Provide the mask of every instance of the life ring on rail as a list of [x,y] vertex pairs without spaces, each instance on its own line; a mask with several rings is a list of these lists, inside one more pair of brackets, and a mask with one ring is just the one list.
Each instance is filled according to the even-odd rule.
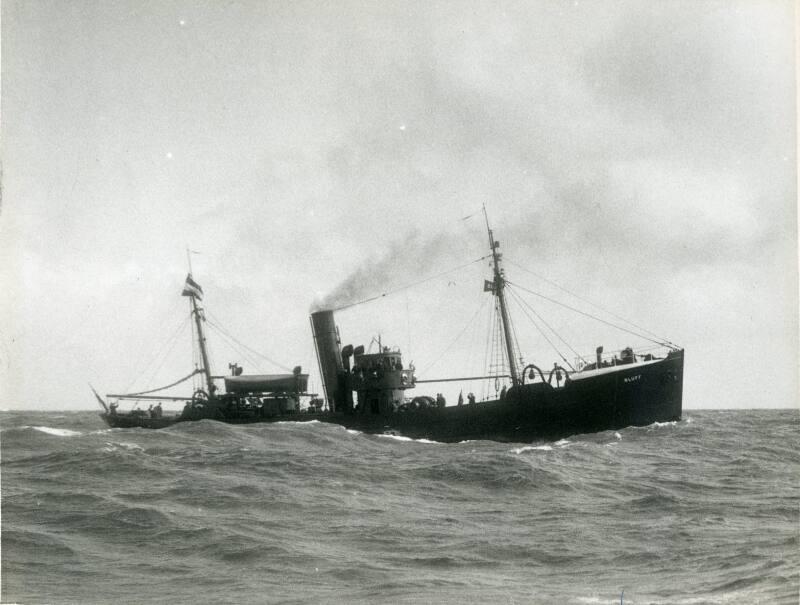
[[524,386],[526,377],[530,377],[531,381],[535,380],[535,376],[534,371],[538,372],[542,382],[546,382],[542,371],[539,367],[534,364],[529,364],[523,369],[522,376],[522,383]]
[[193,392],[191,403],[192,401],[192,407],[196,407],[198,405],[202,405],[206,404],[209,400],[209,395],[202,389],[198,389]]
[[555,373],[557,381],[557,385],[561,380],[561,373],[563,372],[565,379],[565,384],[570,380],[569,376],[569,372],[560,365],[555,364],[553,368],[550,372],[548,378],[548,384],[552,384],[552,379]]

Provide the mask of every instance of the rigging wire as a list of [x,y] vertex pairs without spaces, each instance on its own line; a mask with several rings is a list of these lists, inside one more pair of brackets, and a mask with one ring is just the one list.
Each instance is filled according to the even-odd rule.
[[[494,372],[488,373],[495,376],[495,391],[497,391],[496,385],[499,375],[506,372],[506,361],[505,352],[507,346],[506,339],[506,334],[503,328],[502,316],[499,311],[496,315],[495,340],[493,344],[493,364]],[[487,380],[484,384],[484,400],[491,398],[491,383]]]
[[480,363],[480,345],[486,343],[481,334],[484,325],[489,321],[493,311],[492,305],[486,305],[489,299],[481,295],[481,305],[478,313],[469,333],[467,347],[466,345],[467,357],[463,368],[471,370],[475,367],[475,374],[479,373],[484,369],[482,365],[475,365]]
[[261,362],[252,354],[245,350],[239,350],[226,334],[220,331],[216,324],[209,322],[209,327],[214,330],[214,331],[227,346],[237,354],[242,356],[247,363],[251,364],[255,367],[259,367]]
[[222,331],[221,327],[217,323],[209,322],[210,327],[219,335],[225,344],[238,355],[242,356],[246,362],[256,368],[263,367],[263,361],[265,360],[272,365],[278,367],[287,372],[291,370],[282,365],[244,345],[229,334]]
[[563,354],[550,339],[542,328],[538,324],[528,313],[525,306],[532,311],[541,322],[554,334],[578,357],[583,359],[548,323],[529,305],[516,294],[513,289],[509,289],[514,299],[520,306],[523,312],[533,324],[544,338],[556,352],[561,359],[574,371],[574,367],[570,363]]
[[237,339],[220,325],[216,317],[209,314],[207,314],[209,318],[208,323],[219,330],[240,346],[249,351],[253,354],[290,373],[292,370],[250,347]]
[[[147,375],[151,378],[160,370],[169,354],[173,349],[177,341],[178,337],[182,333],[191,317],[185,317],[171,335],[162,345],[139,372],[134,377],[124,389],[126,391],[130,390],[135,383],[144,376]],[[156,368],[151,371],[151,366],[160,358],[160,362]]]
[[470,326],[474,325],[474,321],[486,304],[487,298],[482,296],[480,302],[476,311],[462,329],[457,336],[453,339],[436,359],[425,367],[425,369],[420,371],[420,374],[423,375],[432,368],[439,362],[450,349],[457,342]]
[[153,389],[148,390],[134,393],[127,393],[116,396],[132,397],[145,395],[156,392],[165,390],[188,380],[198,373],[203,372],[198,368],[193,371],[189,374],[178,380],[170,384]]
[[[134,377],[124,390],[130,389],[135,382],[149,369],[149,365],[153,362],[154,358],[161,354],[163,347],[167,346],[167,342],[156,343],[156,347],[147,350],[142,349],[139,356],[136,361],[132,366],[134,368],[132,373]],[[169,309],[163,316],[169,318],[174,314],[181,302],[181,298],[177,296]],[[176,330],[182,329],[186,319],[181,315],[180,323]]]
[[178,341],[177,337],[174,338],[172,343],[168,350],[165,352],[160,362],[156,368],[151,372],[150,376],[150,380],[153,380],[158,373],[166,362],[170,354],[174,348]]
[[421,284],[443,276],[482,261],[492,255],[486,255],[482,257],[442,272],[411,283],[406,284],[372,297],[344,305],[330,309],[333,311],[339,311],[379,299],[398,292]]
[[[536,309],[511,289],[512,294],[523,309],[524,313],[526,306],[539,320],[554,335],[578,358],[587,363],[583,356],[570,345],[536,310]],[[556,349],[560,357],[572,368],[571,364],[558,349]]]
[[[290,369],[275,361],[245,344],[240,341],[223,327],[218,321],[216,317],[213,319],[207,319],[208,324],[216,330],[218,334],[228,339],[227,344],[234,350],[246,357],[248,361],[256,366],[260,364],[258,358],[263,359],[275,366],[287,371],[291,371]],[[231,342],[241,347],[241,350],[234,346]]]
[[488,337],[486,341],[484,357],[484,369],[486,375],[490,375],[495,346],[495,331],[497,324],[497,318],[499,314],[497,297],[495,297],[492,311],[489,315],[488,330]]
[[[512,351],[515,356],[518,355],[515,359],[519,359],[521,365],[524,367],[522,356],[522,350],[519,344],[519,340],[515,324],[511,320],[510,315],[508,321],[511,329],[512,339]],[[510,366],[509,369],[510,372]]]
[[[498,297],[494,297],[494,312],[491,316],[491,326],[490,337],[487,343],[487,355],[485,365],[487,376],[494,376],[496,382],[500,375],[506,373],[505,344],[505,334],[502,327],[502,317],[500,309],[500,302]],[[483,383],[483,390],[482,395],[484,401],[491,396],[490,391],[491,384],[487,381]]]
[[659,341],[610,322],[589,313],[580,310],[576,308],[534,291],[524,288],[518,284],[506,281],[516,288],[544,299],[566,308],[580,314],[625,332],[663,346],[667,346],[673,348],[678,348],[675,344],[665,340]]
[[509,263],[522,270],[542,280],[564,292],[582,301],[599,310],[609,314],[613,317],[630,325],[662,341],[658,344],[668,344],[677,347],[674,343],[633,322],[630,321],[579,295],[574,293],[551,280],[509,259],[504,259]]

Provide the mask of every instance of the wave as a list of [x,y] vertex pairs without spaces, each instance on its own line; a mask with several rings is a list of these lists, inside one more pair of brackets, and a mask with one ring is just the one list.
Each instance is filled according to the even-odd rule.
[[553,447],[549,445],[540,445],[536,446],[525,446],[511,450],[516,454],[521,454],[528,451],[532,451],[536,450],[543,451],[552,451]]
[[[18,416],[3,426],[3,598],[20,602],[203,602],[256,603],[266,597],[275,602],[492,602],[618,602],[625,586],[625,603],[795,602],[800,564],[796,473],[800,458],[791,450],[800,433],[796,415],[696,412],[693,424],[678,422],[574,436],[553,442],[503,443],[481,440],[452,445],[394,435],[372,435],[324,423],[282,423],[238,426],[204,421],[157,430],[105,429],[95,414],[69,416],[61,424],[47,414]],[[676,577],[693,577],[693,586],[673,582]],[[759,576],[764,582],[737,581]]]
[[116,443],[112,442],[106,442],[104,448],[103,446],[102,451],[107,452],[112,452],[119,451],[121,447],[121,449],[129,451],[144,451],[144,448],[140,445],[134,443],[120,442]]
[[624,431],[629,431],[652,432],[659,429],[671,428],[675,428],[686,422],[683,420],[677,421],[654,422],[650,424],[642,426],[630,426],[624,429]]
[[9,560],[8,553],[15,553],[12,560],[16,562],[37,565],[44,565],[55,562],[62,564],[71,561],[77,561],[78,557],[75,549],[68,544],[68,539],[58,537],[48,532],[26,529],[10,529],[4,528],[3,533],[4,569]]
[[44,426],[32,426],[31,429],[50,435],[62,437],[70,437],[79,436],[83,434],[79,431],[61,428],[55,428]]
[[434,441],[422,438],[416,439],[400,435],[393,434],[387,433],[377,434],[376,437],[384,438],[402,442],[413,442],[427,444],[431,444],[444,445],[440,442]]

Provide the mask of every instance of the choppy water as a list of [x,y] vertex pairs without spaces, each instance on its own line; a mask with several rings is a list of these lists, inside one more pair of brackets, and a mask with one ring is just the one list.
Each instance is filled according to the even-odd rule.
[[37,603],[618,603],[624,589],[623,603],[797,603],[800,575],[798,487],[800,416],[796,410],[778,411],[699,411],[686,413],[684,421],[574,437],[554,443],[508,444],[485,442],[442,444],[366,435],[319,423],[231,426],[209,421],[183,424],[166,430],[107,429],[93,413],[2,413],[2,602]]

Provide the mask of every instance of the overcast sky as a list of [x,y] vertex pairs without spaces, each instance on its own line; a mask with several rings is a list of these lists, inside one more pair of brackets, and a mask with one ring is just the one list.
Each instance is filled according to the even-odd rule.
[[[191,345],[184,324],[188,299],[179,297],[191,246],[194,278],[204,287],[209,315],[237,339],[287,368],[299,364],[316,373],[307,312],[345,283],[358,286],[345,296],[368,297],[464,265],[489,253],[481,215],[462,221],[486,204],[512,283],[593,310],[536,276],[542,276],[686,348],[684,408],[797,406],[798,362],[795,63],[793,2],[779,0],[631,2],[259,2],[4,1],[2,5],[2,200],[0,223],[0,408],[77,409],[95,406],[87,381],[105,393],[165,384],[191,371]],[[491,270],[484,260],[372,303],[338,313],[343,341],[366,345],[374,335],[402,348],[422,379],[484,371],[489,304],[481,289]],[[549,367],[560,358],[525,317],[528,303],[579,353],[646,344],[518,290],[511,306],[525,359]],[[249,372],[280,372],[280,368],[225,347],[223,335],[208,332],[217,374],[236,360]]]

